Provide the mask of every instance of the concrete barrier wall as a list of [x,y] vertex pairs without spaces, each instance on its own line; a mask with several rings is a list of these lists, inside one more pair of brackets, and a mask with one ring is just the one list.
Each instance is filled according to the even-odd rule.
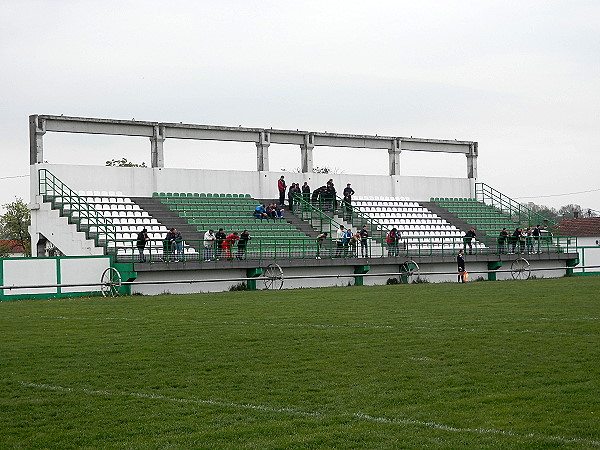
[[[0,290],[0,300],[6,300],[30,298],[65,297],[97,293],[100,289],[99,285],[103,272],[111,265],[110,258],[106,256],[91,256],[89,257],[22,258],[6,258],[0,259],[0,285],[7,287],[12,286],[27,286],[22,288]],[[68,287],[33,287],[41,285],[72,284],[83,284],[92,283],[88,286]]]
[[339,195],[347,183],[351,183],[358,196],[402,196],[417,201],[429,200],[430,197],[469,197],[472,189],[472,181],[466,178],[452,178],[342,174],[326,174],[277,172],[236,171],[193,169],[148,168],[129,168],[77,165],[37,164],[31,166],[31,182],[32,204],[40,201],[34,197],[38,193],[37,170],[44,167],[75,191],[120,191],[127,196],[151,196],[153,192],[188,192],[247,193],[256,198],[274,198],[278,197],[277,180],[283,174],[289,186],[292,182],[301,183],[307,181],[312,190],[323,185],[332,177]]

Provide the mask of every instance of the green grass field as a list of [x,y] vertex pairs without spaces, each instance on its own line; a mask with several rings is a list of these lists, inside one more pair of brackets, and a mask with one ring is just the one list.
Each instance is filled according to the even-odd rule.
[[0,302],[0,448],[339,448],[476,448],[600,448],[600,277],[571,277],[562,279],[451,284],[430,284],[140,297]]

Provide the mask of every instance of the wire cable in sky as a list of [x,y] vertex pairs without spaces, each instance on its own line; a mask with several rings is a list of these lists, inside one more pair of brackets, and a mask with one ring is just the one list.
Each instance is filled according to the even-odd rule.
[[25,177],[29,177],[31,175],[17,175],[19,176],[14,176],[0,177],[0,180],[4,179],[21,178]]
[[514,199],[533,199],[544,198],[557,197],[571,195],[587,193],[595,192],[600,191],[600,189],[591,189],[593,190],[589,190],[576,192],[557,194],[544,195],[538,196],[517,197]]

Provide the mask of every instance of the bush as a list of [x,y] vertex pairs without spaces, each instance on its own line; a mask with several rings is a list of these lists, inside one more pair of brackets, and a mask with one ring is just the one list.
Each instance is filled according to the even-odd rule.
[[427,279],[423,277],[417,276],[419,277],[415,277],[417,278],[413,280],[413,284],[426,284],[431,282]]
[[247,283],[243,282],[240,282],[240,283],[233,285],[229,287],[229,291],[247,291],[248,289]]

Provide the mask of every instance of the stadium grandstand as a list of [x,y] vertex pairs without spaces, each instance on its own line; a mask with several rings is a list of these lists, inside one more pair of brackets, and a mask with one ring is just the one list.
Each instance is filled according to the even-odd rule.
[[[468,245],[464,234],[473,227],[477,234],[469,244],[468,269],[491,280],[511,278],[511,266],[526,255],[528,272],[546,277],[564,276],[577,264],[576,238],[557,235],[551,222],[485,184],[477,182],[478,142],[343,134],[319,132],[132,121],[41,115],[30,117],[31,232],[33,259],[47,257],[49,247],[65,257],[108,257],[111,265],[117,267],[124,280],[141,283],[125,287],[125,292],[148,294],[228,290],[242,278],[256,278],[260,283],[248,281],[249,288],[263,288],[260,279],[266,268],[276,265],[287,288],[356,284],[385,284],[393,273],[403,273],[409,264],[430,281],[456,281],[456,253]],[[43,137],[48,132],[141,136],[149,138],[151,167],[118,167],[45,163]],[[256,169],[247,171],[164,168],[165,139],[213,140],[254,144],[257,157]],[[333,175],[314,172],[313,151],[317,146],[358,148],[365,152],[386,151],[389,157],[388,175],[343,174]],[[460,178],[404,176],[400,173],[402,152],[438,152],[465,155],[467,176]],[[278,203],[277,181],[283,174],[288,184],[307,182],[314,190],[328,185],[332,176],[339,187],[350,181],[358,193],[348,202],[333,190],[332,195],[294,194],[286,203],[283,217],[257,218],[254,213],[257,205]],[[301,168],[298,173],[270,171],[268,150],[271,143],[298,146]],[[222,227],[226,235],[248,231],[251,239],[242,253],[233,241],[229,253],[209,242],[210,257],[206,258],[204,235],[210,228],[216,232]],[[542,223],[545,234],[528,238],[526,250],[517,245],[514,252],[498,238],[500,230],[532,227]],[[339,238],[342,227],[355,233],[365,227],[368,237],[365,244],[349,237]],[[181,250],[165,241],[166,233],[175,227],[182,235]],[[149,240],[140,254],[136,238],[142,229],[147,229]],[[173,283],[166,286],[150,284],[153,280]],[[392,229],[399,231],[394,241],[388,237]],[[176,280],[197,280],[198,284],[180,283]]]

